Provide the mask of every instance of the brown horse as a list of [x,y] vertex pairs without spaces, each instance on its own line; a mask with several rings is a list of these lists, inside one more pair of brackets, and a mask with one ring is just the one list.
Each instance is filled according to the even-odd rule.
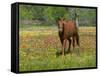
[[[77,28],[76,23],[73,19],[73,21],[71,20],[67,21],[62,18],[58,20],[58,27],[59,35],[62,46],[62,52],[61,52],[63,56],[65,53],[65,49],[67,45],[67,41],[69,41],[69,45],[67,53],[70,53],[71,42],[72,42],[73,39],[73,48],[74,50],[75,44],[75,40],[77,44],[79,47],[79,40],[78,27]],[[71,39],[72,39],[72,40],[71,40]]]

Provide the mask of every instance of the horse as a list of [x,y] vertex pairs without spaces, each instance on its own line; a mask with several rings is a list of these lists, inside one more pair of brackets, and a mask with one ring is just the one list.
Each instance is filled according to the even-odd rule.
[[[58,27],[58,32],[61,44],[62,44],[62,53],[61,51],[62,55],[65,55],[65,51],[67,44],[67,40],[69,42],[69,46],[67,52],[68,53],[72,52],[70,50],[70,49],[72,41],[73,39],[73,50],[75,46],[75,40],[77,44],[79,47],[79,39],[78,28],[75,21],[73,20],[66,20],[62,18],[58,19],[58,23],[57,21],[58,25],[57,23]],[[71,39],[72,39],[72,40],[71,41]]]

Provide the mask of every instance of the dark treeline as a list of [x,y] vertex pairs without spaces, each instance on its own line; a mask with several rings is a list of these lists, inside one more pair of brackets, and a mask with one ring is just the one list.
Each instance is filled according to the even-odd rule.
[[96,10],[92,8],[93,9],[89,8],[81,8],[65,7],[57,7],[47,6],[43,6],[27,5],[20,5],[19,12],[20,24],[23,25],[41,25],[39,24],[46,25],[55,25],[58,18],[62,17],[66,19],[67,20],[73,20],[75,16],[75,11],[78,15],[79,21],[79,25],[82,26],[95,26],[96,22]]

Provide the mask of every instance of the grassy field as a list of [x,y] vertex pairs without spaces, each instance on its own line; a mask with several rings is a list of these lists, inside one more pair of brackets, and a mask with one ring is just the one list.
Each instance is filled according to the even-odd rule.
[[71,48],[72,53],[70,54],[66,54],[63,59],[62,56],[58,56],[55,54],[59,51],[61,51],[61,44],[58,35],[58,31],[56,27],[51,27],[45,26],[47,27],[41,26],[42,27],[38,26],[39,27],[33,26],[33,27],[25,28],[21,28],[20,31],[20,42],[19,59],[19,70],[22,71],[28,71],[43,70],[66,69],[76,68],[80,68],[95,67],[96,65],[96,36],[96,32],[95,27],[80,27],[79,30],[80,41],[80,45],[79,56],[77,53],[77,48],[76,48],[73,50],[72,51],[72,45]]

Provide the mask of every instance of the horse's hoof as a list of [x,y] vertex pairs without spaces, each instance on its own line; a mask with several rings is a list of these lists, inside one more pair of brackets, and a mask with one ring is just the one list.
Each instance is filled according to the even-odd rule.
[[67,51],[66,54],[72,53],[71,52],[71,51]]
[[63,52],[56,52],[56,57],[59,57],[62,53]]

